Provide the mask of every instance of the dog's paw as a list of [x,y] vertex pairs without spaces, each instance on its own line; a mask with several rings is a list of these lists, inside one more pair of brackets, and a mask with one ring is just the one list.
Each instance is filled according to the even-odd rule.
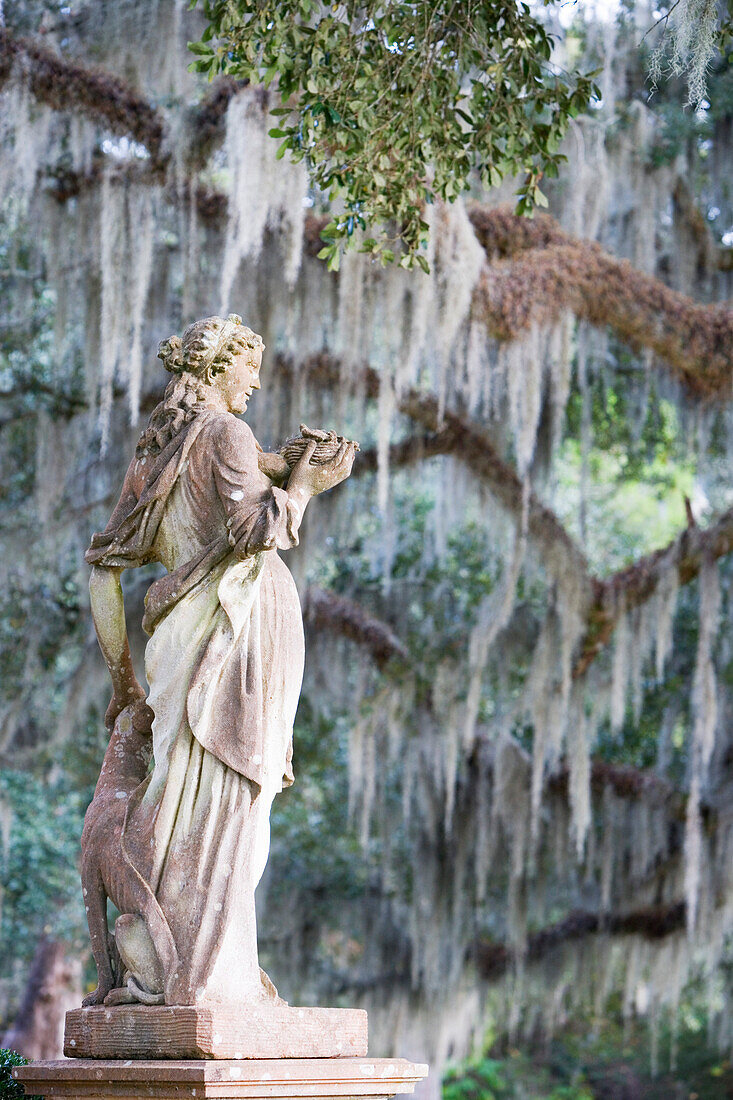
[[105,988],[98,985],[95,990],[82,999],[82,1007],[90,1007],[104,1003],[105,1000],[110,991],[110,987]]

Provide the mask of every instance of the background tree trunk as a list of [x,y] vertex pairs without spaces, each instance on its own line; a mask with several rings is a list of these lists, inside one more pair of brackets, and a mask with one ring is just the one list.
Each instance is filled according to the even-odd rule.
[[2,1038],[2,1046],[17,1051],[32,1060],[48,1060],[62,1058],[64,1022],[66,1011],[79,1005],[81,1000],[81,961],[68,956],[65,944],[44,934],[40,938],[30,971],[25,991],[16,1020]]

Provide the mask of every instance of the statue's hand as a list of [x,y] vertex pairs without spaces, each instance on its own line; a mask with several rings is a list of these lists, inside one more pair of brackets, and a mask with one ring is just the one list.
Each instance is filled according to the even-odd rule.
[[288,491],[301,491],[312,497],[330,489],[349,477],[352,469],[357,445],[353,442],[344,442],[333,459],[321,465],[311,465],[310,460],[318,442],[314,440],[308,443],[301,457],[293,468],[288,484]]

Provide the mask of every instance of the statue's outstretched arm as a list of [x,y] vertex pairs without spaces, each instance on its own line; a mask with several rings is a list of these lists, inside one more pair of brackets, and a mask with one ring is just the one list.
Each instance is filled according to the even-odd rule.
[[290,473],[290,467],[283,457],[278,453],[262,452],[261,450],[258,454],[258,463],[260,471],[266,475],[272,482],[278,486],[282,486],[287,479]]
[[93,565],[90,581],[90,600],[93,619],[98,641],[109,670],[113,686],[113,695],[105,717],[106,726],[111,729],[119,713],[131,703],[145,699],[145,691],[136,679],[130,651],[125,618],[123,594],[120,579],[121,569]]

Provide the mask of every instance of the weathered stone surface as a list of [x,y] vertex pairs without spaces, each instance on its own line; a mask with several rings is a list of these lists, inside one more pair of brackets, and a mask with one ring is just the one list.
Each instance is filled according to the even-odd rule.
[[298,1008],[281,1005],[237,1006],[134,1006],[100,1007],[71,1010],[66,1017],[64,1052],[67,1057],[82,1059],[279,1059],[359,1057],[367,1054],[367,1014],[364,1010],[329,1008]]
[[[93,536],[85,558],[91,566],[90,604],[100,646],[112,679],[113,695],[105,719],[112,734],[82,836],[82,887],[99,984],[84,999],[84,1007],[229,1005],[277,1007],[278,993],[258,965],[255,893],[269,850],[269,812],[274,797],[292,781],[292,731],[305,658],[302,616],[295,584],[277,551],[296,547],[303,515],[310,499],[349,477],[357,445],[332,433],[310,430],[292,465],[278,453],[264,454],[248,426],[238,418],[259,386],[263,340],[233,315],[203,318],[161,344],[158,353],[173,378],[138,442],[108,527]],[[136,678],[127,636],[120,572],[158,561],[168,571],[147,590],[143,628],[151,635],[144,658],[149,695]],[[107,924],[107,899],[120,911],[112,931]],[[326,446],[317,465],[310,460]]]
[[388,1097],[413,1091],[416,1084],[428,1075],[428,1066],[399,1059],[338,1058],[304,1059],[226,1061],[114,1061],[70,1060],[34,1063],[14,1069],[14,1077],[23,1083],[26,1093],[61,1098],[95,1100],[146,1098],[153,1100],[181,1100],[265,1098]]

